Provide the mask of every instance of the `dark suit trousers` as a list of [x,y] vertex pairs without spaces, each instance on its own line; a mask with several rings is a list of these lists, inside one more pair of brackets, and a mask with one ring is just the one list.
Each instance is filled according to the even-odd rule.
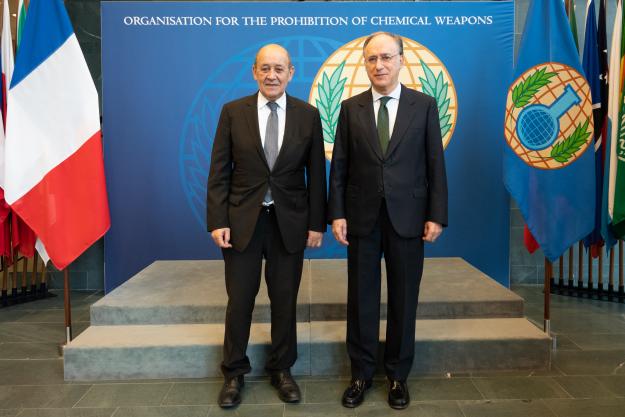
[[347,348],[351,361],[352,377],[367,380],[373,377],[376,367],[379,338],[381,272],[380,261],[383,253],[386,262],[388,295],[386,342],[384,357],[384,364],[387,377],[394,380],[406,380],[413,364],[414,352],[415,324],[420,282],[423,268],[423,238],[403,238],[396,233],[390,221],[386,207],[383,202],[373,231],[368,236],[360,237],[348,235],[348,295],[347,318]]
[[228,303],[226,313],[222,371],[225,377],[229,378],[250,372],[251,368],[249,359],[246,355],[255,300],[260,284],[261,278],[262,258],[266,258],[265,275],[271,309],[271,338],[272,344],[265,368],[270,372],[291,367],[297,358],[296,311],[297,297],[303,265],[303,251],[292,254],[287,252],[282,241],[274,209],[262,208],[251,241],[243,253],[232,249],[224,249],[225,275]]

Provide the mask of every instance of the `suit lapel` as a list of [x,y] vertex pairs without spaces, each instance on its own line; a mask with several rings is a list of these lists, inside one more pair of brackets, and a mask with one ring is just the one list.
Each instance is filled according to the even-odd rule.
[[268,170],[268,165],[262,144],[262,142],[259,130],[258,111],[257,104],[258,96],[258,92],[255,95],[249,96],[244,110],[245,112],[245,118],[248,124],[248,128],[251,135],[251,139],[259,154],[261,159],[267,168]]
[[285,123],[285,129],[282,144],[279,150],[278,155],[274,164],[274,169],[279,165],[284,156],[281,156],[286,153],[291,145],[295,137],[296,127],[298,115],[297,116],[298,107],[289,95],[287,95],[287,99],[285,112],[286,116]]
[[363,131],[366,137],[366,140],[369,144],[376,155],[381,160],[383,160],[382,152],[377,133],[373,108],[373,99],[371,89],[370,89],[360,96],[359,107],[360,105],[359,118],[360,122],[364,128]]
[[413,118],[415,115],[414,98],[407,92],[407,88],[402,85],[398,109],[392,134],[387,151],[387,155],[391,155],[397,147],[403,138],[404,134],[411,123]]

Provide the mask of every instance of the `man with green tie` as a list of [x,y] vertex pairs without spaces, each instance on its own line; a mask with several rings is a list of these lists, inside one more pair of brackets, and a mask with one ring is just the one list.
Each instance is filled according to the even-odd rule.
[[377,360],[379,324],[381,257],[385,257],[388,291],[386,341],[384,359],[385,371],[390,384],[388,399],[390,407],[399,409],[407,407],[410,400],[406,383],[414,358],[415,323],[419,288],[423,267],[423,241],[434,242],[447,224],[447,183],[437,105],[434,98],[408,88],[399,83],[399,74],[404,62],[403,43],[400,36],[386,32],[378,32],[369,36],[364,43],[363,57],[372,88],[343,102],[338,123],[331,166],[328,212],[333,234],[338,242],[347,246],[348,265],[347,347],[351,362],[352,379],[341,400],[345,407],[356,407],[363,401],[365,391],[370,387]]

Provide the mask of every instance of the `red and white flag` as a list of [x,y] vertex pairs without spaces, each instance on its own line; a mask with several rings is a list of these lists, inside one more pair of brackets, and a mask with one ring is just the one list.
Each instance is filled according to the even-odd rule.
[[6,202],[4,196],[4,169],[5,127],[6,104],[8,85],[14,67],[10,20],[10,15],[7,0],[3,5],[3,25],[0,37],[0,68],[1,72],[0,87],[0,189],[0,255],[12,262],[11,239],[11,224],[10,208]]

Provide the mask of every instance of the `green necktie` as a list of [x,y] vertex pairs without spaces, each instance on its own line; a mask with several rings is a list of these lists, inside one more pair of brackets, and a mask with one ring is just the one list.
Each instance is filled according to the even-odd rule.
[[385,154],[388,147],[389,139],[389,119],[388,110],[386,106],[391,97],[387,96],[384,96],[379,99],[380,103],[380,106],[378,111],[377,126],[378,135],[383,155]]

